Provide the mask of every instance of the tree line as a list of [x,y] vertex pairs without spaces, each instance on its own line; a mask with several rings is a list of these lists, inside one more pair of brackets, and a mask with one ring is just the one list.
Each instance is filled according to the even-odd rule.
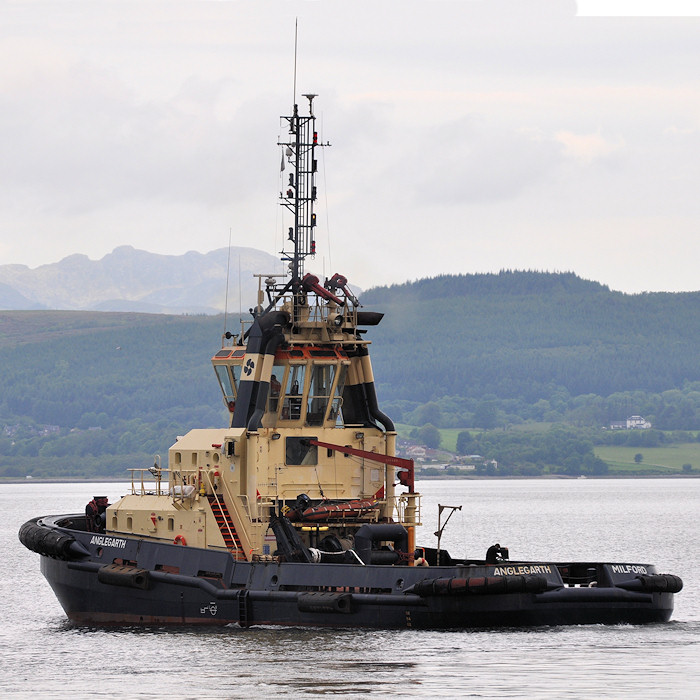
[[[553,423],[580,430],[601,428],[631,415],[644,415],[656,429],[700,431],[700,293],[626,295],[569,274],[505,271],[500,274],[445,276],[371,290],[362,295],[363,308],[386,312],[383,322],[368,333],[381,408],[397,422],[481,431],[533,421]],[[177,316],[56,311],[52,312],[0,312],[0,476],[22,475],[32,471],[103,469],[118,474],[127,466],[146,465],[155,453],[164,454],[176,436],[193,427],[223,427],[228,417],[209,359],[220,347],[224,316]],[[228,330],[237,331],[238,319],[228,318]],[[503,455],[508,449],[507,440],[493,449]],[[532,460],[547,463],[555,454]]]
[[[419,425],[428,422],[445,427],[489,427],[526,420],[573,423],[600,427],[632,415],[653,416],[653,424],[662,429],[700,429],[700,293],[623,294],[570,274],[504,271],[498,274],[444,276],[367,291],[360,301],[386,313],[384,321],[373,331],[373,360],[379,396],[398,419]],[[442,416],[426,418],[425,412],[435,411],[436,404]]]

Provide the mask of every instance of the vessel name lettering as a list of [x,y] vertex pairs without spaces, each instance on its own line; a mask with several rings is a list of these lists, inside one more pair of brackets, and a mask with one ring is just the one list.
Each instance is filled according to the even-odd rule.
[[109,537],[94,535],[90,541],[90,544],[101,546],[121,548],[126,548],[126,541],[125,539]]
[[548,565],[526,565],[522,566],[494,567],[494,575],[502,575],[537,574],[543,574],[552,573],[551,567]]
[[638,565],[611,565],[612,572],[618,574],[627,574],[631,573],[638,574],[648,574],[646,567]]

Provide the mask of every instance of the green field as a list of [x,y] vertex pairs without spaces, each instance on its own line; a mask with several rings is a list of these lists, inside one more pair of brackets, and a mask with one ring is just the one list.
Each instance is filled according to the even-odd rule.
[[[595,446],[593,454],[606,462],[609,466],[611,474],[647,475],[660,474],[658,475],[682,473],[684,465],[690,464],[695,474],[700,473],[700,442],[689,442],[687,443],[677,443],[661,447]],[[457,437],[463,428],[441,429],[441,449],[455,453]],[[548,423],[529,423],[512,427],[511,431],[524,433],[539,432],[545,433],[552,425]],[[415,426],[397,423],[396,428],[400,437],[407,438]],[[634,462],[636,454],[642,454],[641,463]],[[471,429],[472,434],[482,431]]]
[[[456,452],[456,447],[457,435],[465,428],[456,428],[452,429],[440,429],[441,439],[440,449],[449,451],[450,452]],[[407,425],[409,424],[396,423],[395,428],[400,438],[409,438],[411,431],[415,430],[417,426]]]
[[[671,446],[659,447],[639,447],[597,446],[593,449],[596,455],[608,463],[612,472],[629,472],[652,471],[673,473],[681,472],[684,464],[691,464],[694,471],[700,470],[700,443],[694,442],[692,443],[678,443]],[[634,459],[636,454],[642,454],[642,462],[637,464]]]

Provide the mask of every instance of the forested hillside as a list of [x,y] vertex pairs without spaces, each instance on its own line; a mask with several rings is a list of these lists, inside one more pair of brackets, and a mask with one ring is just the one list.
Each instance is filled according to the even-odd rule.
[[[496,274],[445,276],[370,290],[361,297],[365,306],[386,312],[384,322],[372,333],[374,366],[381,397],[401,413],[431,401],[440,405],[448,423],[456,414],[465,418],[486,400],[502,411],[527,418],[559,420],[572,411],[578,412],[577,421],[599,424],[634,413],[653,413],[658,420],[671,403],[666,422],[683,422],[666,428],[698,429],[700,420],[700,292],[627,295],[569,273],[507,272]],[[659,395],[670,390],[678,390],[675,394]]]
[[0,475],[59,473],[66,476],[76,474],[101,475],[124,474],[125,468],[149,466],[155,453],[165,456],[176,436],[191,427],[225,426],[226,414],[209,360],[219,347],[224,316],[172,316],[120,313],[37,311],[33,312],[0,312]]
[[[504,272],[499,274],[442,277],[366,292],[361,300],[366,309],[386,312],[383,322],[368,332],[382,408],[399,421],[419,426],[489,429],[531,421],[545,421],[590,430],[633,414],[645,416],[656,428],[668,430],[700,430],[700,293],[626,295],[566,273]],[[191,428],[224,426],[227,416],[209,360],[218,348],[224,325],[223,316],[173,316],[123,313],[28,311],[0,313],[0,476],[121,475],[126,468],[148,466],[156,452],[164,457],[176,436]],[[228,328],[236,331],[236,321],[229,318]]]

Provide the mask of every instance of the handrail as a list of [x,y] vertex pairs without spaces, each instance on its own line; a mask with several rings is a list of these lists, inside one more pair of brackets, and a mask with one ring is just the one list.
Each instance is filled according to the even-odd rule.
[[[212,493],[218,505],[223,502],[230,514],[234,517],[235,521],[242,524],[245,520],[241,515],[236,500],[225,480],[220,481],[227,498],[221,498],[214,486],[212,472],[208,470],[192,469],[155,469],[134,468],[128,470],[131,474],[131,494],[143,496],[147,495],[168,496],[172,498],[174,504],[180,503],[184,504],[185,500],[195,498],[202,494],[197,485],[201,478],[200,486],[205,486],[205,491]],[[236,552],[236,559],[239,553],[247,560],[246,548],[250,549],[251,540],[245,528],[235,530],[235,536],[229,522],[225,521],[227,532],[235,544],[237,536],[241,544],[240,548],[236,546],[228,551]],[[153,476],[154,482],[150,484],[144,479]],[[247,501],[247,496],[240,496]]]
[[[236,519],[241,524],[245,522],[245,515],[242,515],[238,507],[237,498],[239,498],[246,501],[246,508],[250,514],[250,507],[247,503],[248,497],[247,495],[236,496],[232,494],[227,483],[223,481],[225,493],[229,500],[232,509]],[[246,527],[239,534],[239,538],[241,539],[241,543],[247,550],[252,553],[251,541]],[[252,523],[252,516],[247,519]]]
[[[218,492],[213,488],[213,484],[210,472],[205,472],[208,483],[215,498],[218,504],[222,499],[224,504],[236,521],[242,525],[246,520],[241,514],[236,501],[236,497],[231,491],[226,481],[222,479],[220,483],[223,487],[226,498],[220,499]],[[241,551],[245,559],[248,559],[246,552],[252,550],[250,538],[246,528],[242,527],[240,530],[236,529],[236,533],[241,543]],[[234,540],[233,534],[227,522],[226,524],[228,532]],[[247,499],[247,496],[240,496],[241,499]]]
[[[174,500],[183,503],[185,499],[195,497],[197,493],[197,483],[201,472],[197,469],[152,469],[135,468],[127,470],[131,473],[131,495],[146,495],[171,496]],[[152,485],[143,481],[147,474],[155,479]],[[170,476],[163,485],[163,476]],[[138,474],[138,483],[136,479]]]
[[[131,475],[131,491],[132,495],[143,495],[150,494],[155,492],[155,495],[167,495],[169,491],[169,483],[167,489],[164,490],[162,484],[162,477],[164,473],[168,473],[169,469],[160,469],[156,470],[152,469],[132,468],[127,470]],[[144,478],[147,474],[155,479],[152,487],[144,482]],[[138,474],[138,485],[135,481]]]
[[[237,530],[233,531],[230,526],[228,520],[224,519],[224,522],[229,535],[234,544],[234,549],[228,551],[235,551],[237,560],[239,551],[242,554],[244,559],[246,558],[245,552],[243,549],[243,544],[241,540],[241,550],[236,544],[236,538],[240,539],[240,535]],[[223,510],[221,507],[222,500],[224,505],[227,506],[225,499],[221,499],[217,491],[214,487],[214,485],[211,472],[204,472],[207,483],[220,511],[223,516]],[[225,481],[221,481],[224,487],[224,491],[228,491],[228,487]],[[232,501],[231,496],[229,492],[229,500]]]
[[[388,500],[393,500],[394,511],[397,513],[398,521],[403,524],[413,525],[417,526],[421,525],[421,495],[417,493],[401,493]],[[411,519],[407,519],[406,509],[412,506],[415,510]]]

